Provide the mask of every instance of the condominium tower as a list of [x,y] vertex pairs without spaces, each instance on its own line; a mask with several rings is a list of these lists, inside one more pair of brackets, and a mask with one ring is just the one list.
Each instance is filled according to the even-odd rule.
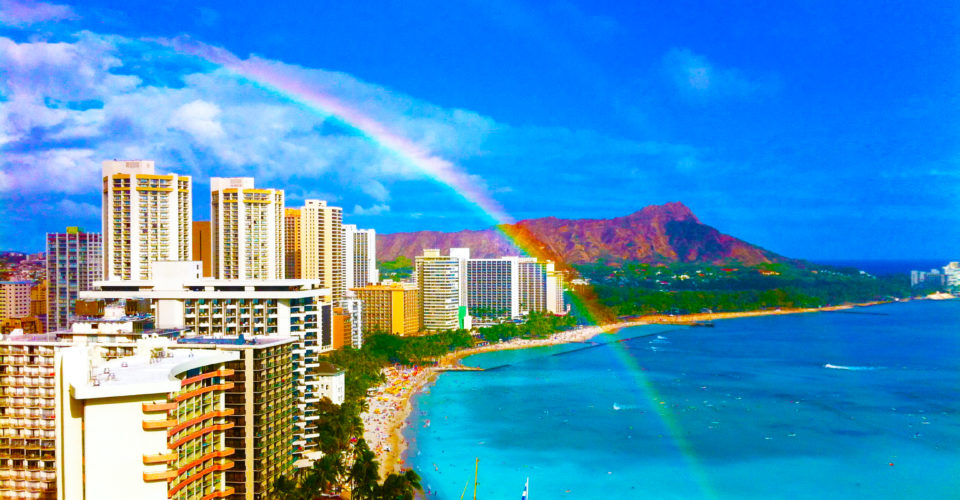
[[285,279],[284,264],[284,191],[274,189],[255,189],[253,178],[222,178],[214,177],[210,179],[211,195],[211,241],[213,276],[220,279]]
[[186,261],[192,260],[192,208],[191,199],[192,183],[190,177],[175,174],[163,175],[154,174],[154,161],[113,161],[103,161],[102,227],[103,231],[103,263],[104,276],[111,280],[145,280],[151,278],[149,263],[157,261],[176,260]]
[[300,217],[301,213],[299,209],[286,208],[284,218],[285,224],[285,242],[284,246],[285,266],[285,277],[288,279],[301,279],[301,221]]
[[387,284],[372,284],[362,287],[353,289],[362,304],[362,319],[364,332],[373,332],[388,333],[402,336],[415,334],[420,331],[419,298],[419,291],[416,285],[409,283],[391,283]]
[[346,288],[347,290],[379,282],[379,275],[376,265],[376,234],[374,229],[358,229],[356,225],[348,225],[343,225],[345,249],[344,253]]
[[425,330],[434,331],[456,329],[460,326],[459,317],[461,302],[460,292],[461,268],[461,259],[455,256],[441,256],[439,249],[425,249],[423,255],[415,257],[415,271],[416,281],[419,288],[420,318],[420,323]]
[[519,302],[519,269],[517,257],[504,257],[496,259],[469,259],[466,263],[466,304],[469,314],[481,322],[490,323],[519,318],[520,314]]
[[565,310],[562,290],[563,284],[562,275],[556,270],[553,262],[547,261],[539,261],[535,258],[525,257],[519,259],[519,307],[521,316],[533,312],[548,312],[554,314],[565,314]]
[[88,233],[77,227],[68,227],[65,233],[48,233],[46,237],[47,320],[47,331],[57,331],[69,329],[79,291],[91,290],[93,283],[103,279],[102,239],[100,233]]
[[323,200],[305,200],[305,205],[301,210],[301,279],[320,279],[321,287],[330,289],[333,304],[338,305],[345,294],[344,251],[344,234],[342,226],[342,208],[329,206]]
[[30,293],[31,289],[36,283],[32,281],[0,281],[0,322],[10,318],[21,318],[29,316],[30,310]]

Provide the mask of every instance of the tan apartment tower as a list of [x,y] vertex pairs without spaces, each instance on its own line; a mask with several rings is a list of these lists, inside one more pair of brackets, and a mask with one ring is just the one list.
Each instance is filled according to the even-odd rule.
[[219,279],[284,279],[284,191],[274,189],[255,189],[253,178],[222,178],[214,177],[210,179],[211,197],[211,241],[213,276]]
[[102,223],[103,237],[103,270],[107,280],[147,280],[151,278],[149,263],[157,261],[192,261],[192,207],[191,200],[192,182],[190,177],[175,174],[155,175],[153,161],[113,161],[103,161]]
[[344,251],[342,220],[342,208],[329,206],[323,200],[305,200],[305,205],[301,210],[301,279],[319,279],[322,287],[331,289],[331,298],[334,305],[338,305],[345,294]]
[[211,228],[211,221],[193,221],[193,258],[202,262],[202,277],[212,277],[212,271]]
[[301,214],[300,209],[286,208],[284,217],[285,223],[285,273],[287,279],[301,279],[301,236],[300,232],[301,218]]
[[376,285],[372,284],[362,287],[353,289],[362,304],[362,322],[364,333],[387,333],[404,336],[416,334],[420,330],[419,301],[419,291],[417,286],[411,283],[386,283]]

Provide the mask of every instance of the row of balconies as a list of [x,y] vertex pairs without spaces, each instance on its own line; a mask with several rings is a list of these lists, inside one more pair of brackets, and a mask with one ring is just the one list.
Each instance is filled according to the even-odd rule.
[[55,383],[55,378],[46,376],[42,377],[10,376],[0,377],[0,386],[12,386],[35,387],[54,387]]
[[45,468],[44,470],[6,470],[0,469],[0,481],[7,481],[11,480],[18,481],[56,481],[56,471],[52,464],[49,469]]
[[[54,360],[51,354],[49,357],[44,355],[8,355],[1,358],[0,361],[0,366],[6,365],[19,366],[48,367],[54,366]],[[60,297],[65,299],[67,297]],[[40,373],[38,370],[38,376]]]
[[41,398],[19,397],[13,398],[9,397],[0,398],[0,407],[13,407],[17,408],[21,407],[30,408],[55,408],[55,400],[46,398]]
[[52,439],[30,438],[29,439],[4,437],[0,436],[0,448],[31,450],[42,450],[55,451],[55,441]]
[[55,420],[49,420],[29,418],[14,418],[0,417],[0,429],[14,428],[15,429],[55,429]]
[[55,429],[50,429],[4,428],[0,430],[0,437],[27,439],[55,439]]
[[47,466],[44,462],[53,462],[56,458],[55,451],[48,450],[44,451],[0,448],[0,468],[35,470],[45,470]]
[[46,346],[27,346],[7,345],[5,346],[0,346],[0,355],[27,355],[54,356],[56,351],[55,348]]
[[45,397],[52,398],[56,396],[54,389],[49,387],[43,388],[3,386],[0,395],[10,397]]
[[2,409],[4,417],[10,418],[55,419],[55,412],[53,409],[37,408],[18,408],[8,407]]
[[[0,482],[0,495],[4,498],[23,498],[27,499],[34,498],[44,498],[44,492],[51,488],[50,482],[36,481],[12,480],[4,480]],[[4,490],[11,490],[24,493],[24,495],[11,496]],[[36,493],[34,496],[30,493]]]

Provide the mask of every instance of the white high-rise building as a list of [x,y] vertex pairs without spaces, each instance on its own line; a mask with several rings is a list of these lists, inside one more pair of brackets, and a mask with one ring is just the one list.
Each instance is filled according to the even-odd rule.
[[344,248],[344,233],[342,225],[342,208],[330,206],[323,200],[305,200],[305,205],[300,211],[301,279],[320,280],[322,287],[330,289],[332,304],[338,304],[345,295]]
[[461,259],[455,256],[441,256],[439,249],[425,249],[422,256],[415,257],[415,274],[419,290],[419,302],[421,310],[420,323],[425,330],[435,331],[457,329],[460,325],[459,317],[461,302]]
[[103,161],[102,229],[103,235],[103,268],[105,277],[110,280],[147,280],[151,278],[150,262],[172,260],[187,261],[192,260],[192,206],[191,199],[192,183],[190,177],[175,174],[161,175],[154,174],[154,161]]
[[153,264],[155,277],[151,280],[128,283],[113,281],[96,282],[93,290],[80,293],[80,299],[149,299],[152,305],[156,327],[163,329],[185,329],[202,336],[227,337],[291,337],[297,339],[294,351],[294,383],[297,387],[298,405],[305,417],[295,424],[298,428],[295,445],[304,458],[316,451],[318,434],[314,403],[319,400],[317,389],[319,374],[315,372],[320,353],[333,350],[332,307],[329,301],[329,290],[322,287],[318,280],[289,279],[269,280],[221,280],[201,277],[200,262],[158,262]]
[[521,316],[535,311],[548,312],[554,314],[565,314],[565,310],[562,289],[562,275],[555,270],[554,263],[549,261],[543,262],[531,257],[519,258],[519,307]]
[[344,264],[346,289],[357,288],[379,282],[379,274],[376,264],[376,234],[374,229],[358,229],[356,225],[347,224],[343,226],[344,236]]
[[469,313],[478,324],[487,324],[520,318],[519,257],[502,257],[497,259],[470,259],[466,261],[466,305]]
[[275,189],[255,189],[253,178],[222,178],[214,177],[210,179],[211,197],[211,242],[213,277],[221,279],[285,279],[285,250],[284,191]]

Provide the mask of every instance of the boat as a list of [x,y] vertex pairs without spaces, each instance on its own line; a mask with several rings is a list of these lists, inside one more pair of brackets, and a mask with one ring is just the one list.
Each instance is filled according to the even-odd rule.
[[526,480],[523,492],[521,498],[521,500],[528,500],[529,482],[529,476]]
[[702,321],[700,322],[695,322],[690,325],[692,327],[715,327],[714,323],[710,321]]

